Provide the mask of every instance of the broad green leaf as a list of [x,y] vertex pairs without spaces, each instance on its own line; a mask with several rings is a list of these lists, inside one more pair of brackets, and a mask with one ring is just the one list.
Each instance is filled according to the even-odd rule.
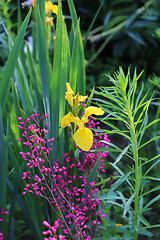
[[15,226],[13,218],[12,217],[11,222],[9,228],[8,240],[15,240]]
[[52,80],[50,83],[50,91],[51,113],[51,118],[53,123],[52,126],[51,132],[51,136],[55,138],[53,152],[54,158],[57,158],[60,153],[61,157],[63,155],[64,147],[64,143],[62,140],[63,129],[59,126],[63,116],[65,115],[65,99],[66,81],[69,81],[70,61],[70,52],[68,36],[66,27],[62,14],[61,4],[59,2],[58,14],[57,18],[56,31],[56,38],[55,43],[54,54],[53,67]]
[[86,93],[86,82],[85,71],[86,73],[85,66],[85,61],[84,50],[83,46],[81,33],[79,24],[77,22],[78,26],[77,24],[78,30],[78,53],[77,51],[78,57],[78,63],[77,80],[77,92],[78,92],[83,95],[87,94]]
[[76,93],[77,87],[77,74],[79,66],[78,64],[79,54],[78,55],[79,49],[79,41],[78,26],[79,22],[78,20],[77,25],[76,30],[75,30],[73,46],[72,53],[71,61],[70,72],[70,77],[69,81],[72,89],[74,93]]

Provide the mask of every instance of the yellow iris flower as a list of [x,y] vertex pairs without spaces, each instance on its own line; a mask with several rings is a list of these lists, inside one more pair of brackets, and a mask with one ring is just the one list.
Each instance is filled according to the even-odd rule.
[[[91,130],[84,126],[85,123],[88,123],[88,117],[93,114],[98,115],[103,115],[104,113],[104,112],[101,108],[92,106],[85,108],[85,112],[81,119],[77,116],[74,116],[72,112],[70,112],[62,118],[61,127],[64,128],[70,124],[71,122],[75,123],[78,127],[73,136],[77,146],[85,151],[89,151],[93,143],[93,134]],[[84,101],[87,97],[88,96],[79,96],[79,94],[78,92],[75,98],[75,102],[73,104],[73,95],[74,93],[69,84],[70,83],[66,83],[67,90],[65,98],[66,98],[72,108],[74,108],[74,105]]]
[[[46,23],[51,25],[52,27],[53,25],[53,17],[50,17],[50,14],[48,13],[52,12],[57,15],[58,13],[58,5],[54,4],[50,1],[46,1],[45,3],[45,7],[46,19],[45,21]],[[36,0],[29,0],[23,3],[22,4],[23,7],[33,5],[31,6],[36,7]],[[63,18],[65,19],[64,15]]]
[[[45,4],[45,11],[46,13],[51,11],[55,14],[57,15],[58,11],[58,5],[53,4],[51,1],[46,1]],[[32,0],[31,3],[34,8],[36,5],[36,0]]]
[[80,95],[79,94],[78,92],[74,98],[73,96],[74,92],[73,91],[71,88],[69,83],[67,81],[66,86],[67,89],[65,97],[66,101],[67,100],[71,107],[73,107],[74,103],[73,105],[73,101],[75,98],[75,103],[77,106],[79,102],[82,102],[87,99],[88,96],[84,96]]

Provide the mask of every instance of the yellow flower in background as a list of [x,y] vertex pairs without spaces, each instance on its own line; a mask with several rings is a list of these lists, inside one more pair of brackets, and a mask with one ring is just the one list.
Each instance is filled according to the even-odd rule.
[[[45,11],[47,14],[48,12],[52,11],[53,13],[57,15],[58,12],[58,5],[53,4],[51,1],[47,1],[45,2]],[[36,6],[36,0],[31,0],[31,4],[34,7]],[[27,1],[22,4],[28,3],[27,5],[28,6],[28,5],[31,5],[28,2],[30,2],[30,1],[27,2]]]
[[91,130],[84,126],[85,123],[88,123],[88,117],[93,114],[98,115],[103,115],[104,113],[104,111],[100,108],[91,106],[87,108],[86,107],[85,112],[81,119],[77,116],[76,117],[70,112],[62,118],[61,127],[64,128],[70,123],[72,122],[76,124],[78,127],[78,128],[74,134],[73,136],[77,146],[85,151],[89,151],[93,143],[93,134]]
[[119,223],[113,225],[117,226],[115,227],[120,227],[124,225],[122,224],[117,224]]
[[45,11],[46,13],[51,11],[55,14],[57,15],[58,11],[58,5],[53,4],[51,1],[47,1],[46,3],[45,1]]

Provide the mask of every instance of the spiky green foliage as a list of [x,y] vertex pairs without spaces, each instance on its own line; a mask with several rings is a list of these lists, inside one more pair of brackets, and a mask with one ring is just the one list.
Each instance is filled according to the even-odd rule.
[[[159,181],[159,178],[151,178],[148,174],[154,166],[158,164],[160,155],[157,155],[149,159],[145,156],[141,155],[141,150],[148,144],[160,138],[160,136],[151,136],[147,142],[145,139],[145,132],[155,124],[159,124],[160,119],[155,119],[151,122],[148,122],[148,110],[150,105],[153,100],[152,98],[147,99],[147,94],[143,94],[143,84],[141,91],[137,95],[137,88],[138,80],[142,74],[142,71],[138,76],[135,70],[132,80],[131,78],[130,69],[125,77],[125,75],[122,68],[117,72],[112,76],[108,76],[111,83],[111,87],[105,87],[99,88],[99,91],[93,91],[99,96],[98,104],[106,112],[106,116],[102,121],[113,130],[106,130],[107,134],[119,134],[119,141],[123,141],[126,145],[123,149],[119,149],[119,154],[116,159],[113,159],[114,163],[109,163],[120,175],[118,179],[107,193],[105,189],[104,192],[103,201],[105,198],[107,205],[108,203],[117,205],[123,209],[123,221],[129,226],[126,228],[130,229],[130,237],[136,240],[139,234],[145,234],[144,229],[149,228],[157,227],[157,225],[153,226],[144,218],[143,214],[149,206],[160,198],[160,194],[159,194],[145,205],[143,201],[143,197],[152,192],[159,190],[160,188],[156,187],[149,191],[146,188],[144,184],[144,179],[153,179]],[[122,162],[127,157],[130,167],[128,169],[126,174],[117,166],[120,161]],[[117,189],[123,182],[126,182],[128,186],[124,193],[117,191]],[[149,169],[145,172],[143,172],[144,165],[148,165]],[[112,147],[118,150],[112,143]],[[102,185],[104,180],[100,181]]]

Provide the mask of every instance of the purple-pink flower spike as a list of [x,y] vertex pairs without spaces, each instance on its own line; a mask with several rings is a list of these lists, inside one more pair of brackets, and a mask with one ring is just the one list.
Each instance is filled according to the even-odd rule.
[[[50,235],[48,239],[65,239],[64,234],[66,236],[70,235],[72,239],[78,239],[87,240],[91,239],[93,231],[98,232],[98,229],[101,222],[100,220],[106,216],[99,210],[100,202],[96,196],[99,189],[95,185],[95,181],[90,182],[90,184],[87,183],[87,177],[91,171],[99,157],[101,155],[100,165],[97,173],[104,172],[104,160],[107,156],[107,152],[93,152],[85,153],[81,150],[82,154],[84,155],[84,159],[83,163],[73,157],[69,153],[64,154],[64,166],[56,159],[52,170],[49,158],[52,144],[53,144],[54,138],[47,140],[46,139],[48,123],[42,130],[40,127],[40,122],[43,118],[47,118],[49,115],[42,116],[38,113],[32,115],[25,121],[22,117],[18,117],[19,123],[18,127],[23,130],[22,137],[17,140],[22,142],[23,145],[28,146],[28,152],[20,152],[30,170],[23,172],[23,176],[22,179],[29,179],[24,190],[23,194],[29,192],[43,197],[49,201],[50,205],[53,209],[59,215],[60,219],[55,222],[55,226],[51,226],[48,222],[44,221],[43,224],[50,229],[42,233],[45,235]],[[107,149],[107,145],[103,142],[109,142],[106,134],[102,135],[102,133],[95,131],[92,149],[93,150],[104,147]],[[99,129],[99,123],[95,123],[92,118],[88,123],[89,128]],[[63,230],[63,235],[62,235],[56,236],[56,230],[59,226]],[[32,172],[32,168],[39,168],[39,174],[33,175]],[[75,232],[74,238],[71,232],[71,227]],[[50,195],[47,194],[49,189]],[[61,225],[59,225],[59,221],[61,221]],[[105,140],[102,142],[99,140]],[[53,234],[55,230],[55,236]]]

